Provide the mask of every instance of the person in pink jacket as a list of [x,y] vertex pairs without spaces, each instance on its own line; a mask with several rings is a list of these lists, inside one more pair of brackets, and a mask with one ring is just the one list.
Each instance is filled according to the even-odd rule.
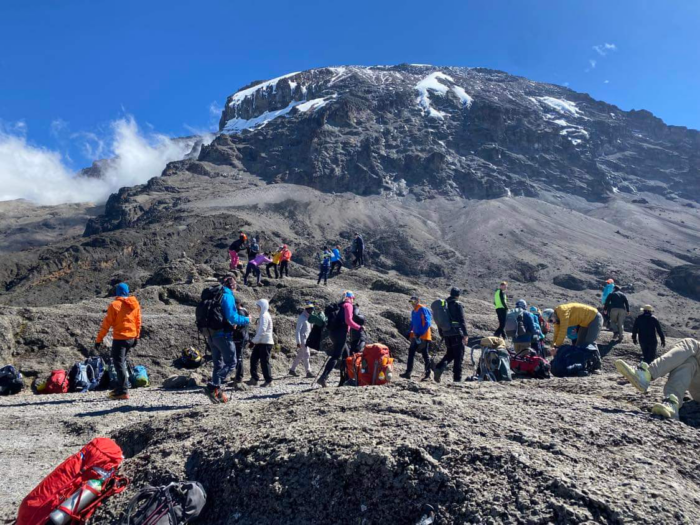
[[246,270],[243,282],[247,286],[248,284],[247,279],[251,272],[255,274],[257,281],[257,285],[260,286],[261,282],[261,272],[260,265],[265,264],[271,263],[272,259],[270,258],[268,252],[263,254],[258,254],[255,258],[251,260],[247,263]]
[[353,319],[353,305],[355,298],[354,292],[346,291],[343,295],[341,302],[329,306],[326,310],[326,314],[328,318],[328,327],[333,347],[332,352],[324,370],[317,382],[323,387],[327,387],[327,379],[337,364],[341,359],[341,386],[344,381],[344,359],[348,354],[347,338],[350,330],[362,331],[363,327],[356,323]]

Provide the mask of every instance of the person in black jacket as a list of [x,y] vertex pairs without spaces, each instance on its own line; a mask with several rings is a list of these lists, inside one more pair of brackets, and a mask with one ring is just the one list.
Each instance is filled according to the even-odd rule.
[[661,346],[666,347],[665,336],[658,320],[653,314],[653,307],[650,305],[645,305],[642,309],[642,314],[637,317],[633,326],[632,338],[635,345],[639,344],[641,348],[643,357],[643,361],[649,364],[656,359],[658,342],[657,337],[657,332],[661,342]]
[[446,300],[451,327],[447,332],[440,331],[440,335],[446,343],[446,351],[445,355],[440,362],[435,365],[433,370],[435,382],[439,382],[442,374],[450,362],[454,361],[453,372],[453,378],[454,382],[462,382],[462,367],[465,350],[468,338],[468,334],[464,314],[463,306],[458,300],[462,290],[453,287],[450,293],[450,297]]
[[353,264],[354,267],[360,267],[365,265],[364,256],[365,244],[363,239],[360,233],[355,233],[355,238],[353,244],[353,248],[352,252],[355,257]]
[[629,306],[628,299],[619,286],[615,286],[613,292],[608,295],[605,304],[605,309],[608,313],[610,319],[612,332],[617,332],[616,341],[622,342],[624,338],[624,324],[626,317],[629,313]]

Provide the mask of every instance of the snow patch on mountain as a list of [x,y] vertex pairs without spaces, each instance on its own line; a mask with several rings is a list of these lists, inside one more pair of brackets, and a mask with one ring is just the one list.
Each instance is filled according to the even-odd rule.
[[229,104],[229,106],[237,106],[248,97],[255,94],[257,92],[262,89],[266,89],[269,87],[273,87],[273,93],[276,89],[277,84],[280,80],[300,74],[300,72],[293,72],[261,83],[249,88],[240,91],[233,95]]
[[282,109],[273,111],[266,111],[257,117],[249,119],[236,118],[228,120],[223,130],[224,133],[232,134],[239,133],[246,130],[250,130],[263,127],[269,122],[274,119],[287,114],[295,107],[307,102],[305,101],[292,101],[289,105]]
[[468,94],[466,92],[462,87],[458,86],[453,86],[452,88],[453,92],[457,95],[460,100],[465,107],[470,108],[473,102],[473,98]]
[[316,111],[335,99],[338,95],[333,95],[333,96],[314,99],[300,104],[297,106],[297,110],[301,112],[306,112],[310,110]]
[[429,92],[429,90],[443,96],[448,92],[449,87],[441,83],[439,79],[447,80],[454,83],[454,80],[449,76],[440,72],[436,72],[427,76],[414,87],[420,93],[416,101],[430,117],[443,119],[445,114],[437,110],[432,107]]
[[544,96],[546,97],[540,97],[530,98],[534,101],[545,105],[563,115],[567,115],[575,117],[581,117],[581,111],[577,108],[576,104],[567,100],[554,98],[555,97]]

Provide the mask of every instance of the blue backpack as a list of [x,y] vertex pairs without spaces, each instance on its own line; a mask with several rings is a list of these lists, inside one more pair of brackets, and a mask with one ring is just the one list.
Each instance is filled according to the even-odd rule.
[[101,385],[105,372],[105,364],[103,359],[98,356],[93,356],[86,359],[85,364],[88,370],[88,377],[90,378],[90,382],[88,386],[88,390],[91,391],[97,390]]
[[75,363],[69,373],[69,392],[87,392],[91,381],[88,371],[88,366],[84,363]]
[[147,372],[146,367],[142,365],[135,365],[131,373],[131,383],[133,388],[148,387],[150,383]]

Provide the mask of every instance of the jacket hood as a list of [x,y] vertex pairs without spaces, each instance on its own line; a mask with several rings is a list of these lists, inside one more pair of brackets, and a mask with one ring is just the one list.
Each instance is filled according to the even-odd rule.
[[121,302],[127,306],[132,309],[134,309],[139,306],[138,305],[138,301],[135,297],[132,296],[128,297],[118,297],[117,300]]
[[261,316],[268,312],[269,308],[269,304],[268,300],[264,299],[261,299],[256,302],[256,305],[260,308],[261,312]]

